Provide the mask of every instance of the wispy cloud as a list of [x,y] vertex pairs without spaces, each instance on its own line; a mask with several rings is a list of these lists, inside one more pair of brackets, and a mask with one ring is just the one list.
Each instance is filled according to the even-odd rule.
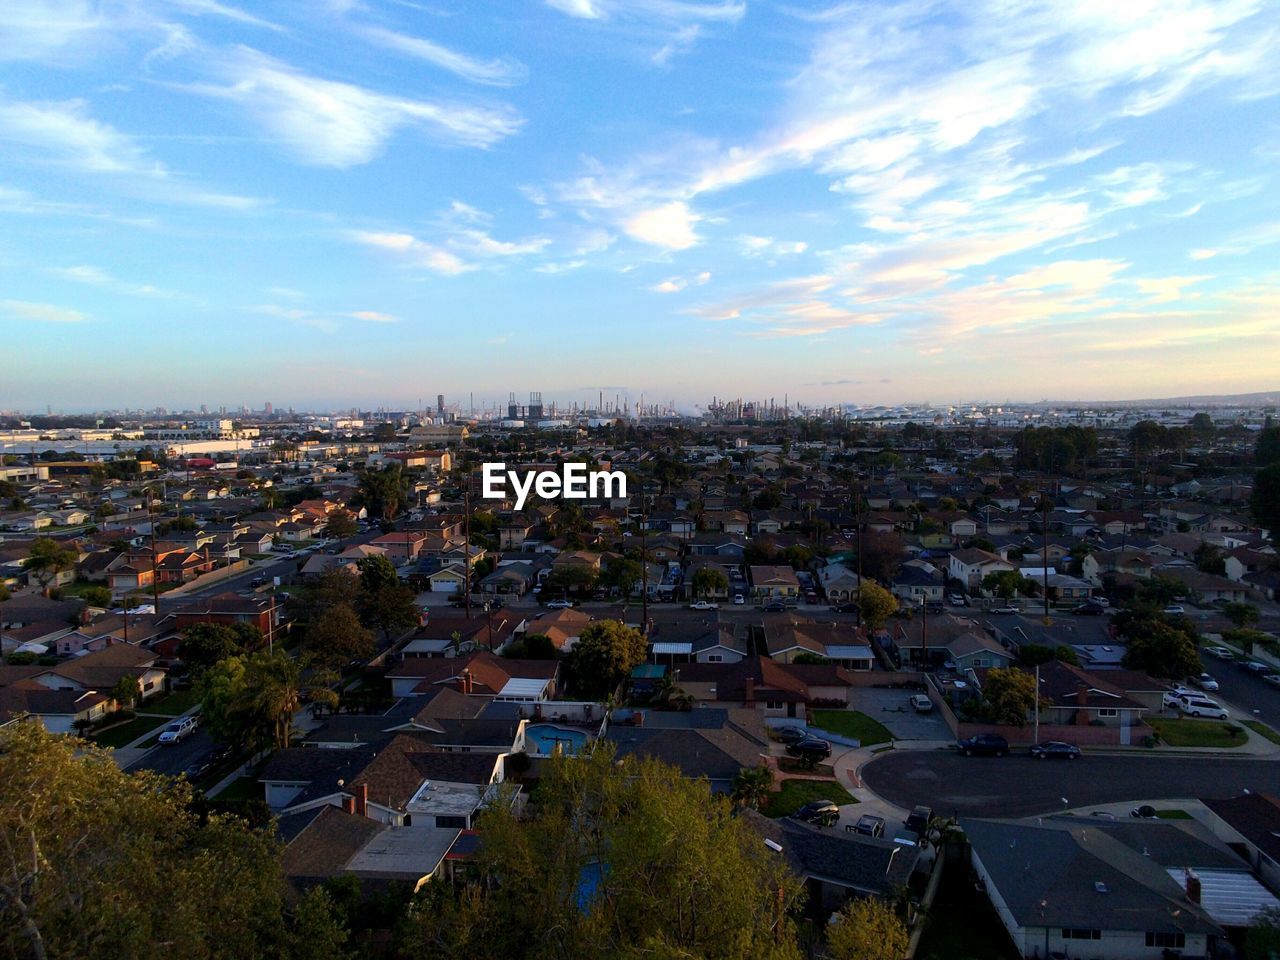
[[242,47],[212,67],[227,80],[225,84],[195,84],[188,89],[238,104],[294,158],[306,164],[343,168],[366,164],[380,154],[388,140],[403,128],[416,128],[445,143],[484,149],[517,132],[523,123],[511,106],[491,107],[415,99],[380,93],[355,84],[319,78],[250,48]]
[[48,303],[4,299],[0,301],[0,318],[25,322],[65,324],[80,323],[89,320],[89,315],[81,311]]
[[479,60],[426,39],[408,35],[380,27],[359,27],[359,33],[374,44],[431,64],[471,82],[497,86],[510,86],[521,82],[527,77],[527,68],[517,61],[505,58]]
[[343,320],[355,320],[363,323],[384,324],[400,323],[400,317],[380,311],[366,310],[325,312],[294,306],[284,306],[272,303],[254,305],[249,308],[251,312],[287,321],[291,323],[319,330],[328,333],[337,332]]
[[121,280],[99,267],[90,265],[76,265],[71,267],[55,268],[47,268],[46,272],[59,278],[77,283],[95,286],[133,296],[145,297],[168,298],[176,296],[174,292],[149,284],[139,284]]
[[454,253],[419,239],[411,234],[369,231],[355,231],[350,234],[350,238],[361,244],[391,253],[410,266],[420,267],[442,275],[453,276],[476,269],[475,265],[464,261]]
[[627,234],[642,242],[675,250],[683,250],[695,245],[701,241],[694,228],[702,217],[690,210],[686,203],[677,201],[638,212],[623,225]]

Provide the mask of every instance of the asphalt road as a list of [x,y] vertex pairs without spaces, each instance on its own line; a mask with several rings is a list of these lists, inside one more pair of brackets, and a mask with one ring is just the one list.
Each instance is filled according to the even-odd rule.
[[926,804],[942,815],[1020,817],[1100,804],[1165,799],[1233,797],[1245,790],[1280,793],[1280,762],[1272,760],[1168,757],[1157,755],[1087,755],[1078,761],[1040,761],[1016,754],[1002,758],[964,757],[949,750],[889,752],[862,767],[864,784],[881,797],[904,809]]
[[1259,675],[1249,673],[1237,664],[1202,655],[1203,667],[1219,682],[1219,691],[1207,695],[1216,698],[1220,697],[1228,703],[1247,712],[1242,714],[1232,711],[1236,719],[1246,719],[1251,716],[1262,720],[1273,726],[1280,727],[1280,689],[1263,682]]
[[130,772],[143,769],[148,769],[167,775],[175,776],[183,772],[198,756],[213,750],[216,746],[207,732],[199,726],[196,731],[180,743],[171,745],[157,745],[127,768]]

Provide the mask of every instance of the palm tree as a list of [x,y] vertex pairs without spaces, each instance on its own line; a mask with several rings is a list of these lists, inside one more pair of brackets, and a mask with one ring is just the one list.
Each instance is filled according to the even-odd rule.
[[271,745],[277,748],[287,748],[290,744],[293,726],[293,716],[301,704],[301,692],[299,686],[299,667],[296,661],[284,654],[268,654],[258,653],[251,656],[246,663],[245,689],[232,710],[245,716],[246,739],[251,747],[259,749]]
[[731,797],[735,805],[741,809],[749,808],[757,810],[767,802],[773,785],[773,772],[768,766],[762,765],[751,768],[743,768],[734,778]]

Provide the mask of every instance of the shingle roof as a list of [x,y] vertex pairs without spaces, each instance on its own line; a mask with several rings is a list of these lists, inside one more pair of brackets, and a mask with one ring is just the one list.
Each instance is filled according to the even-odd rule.
[[754,811],[745,811],[742,817],[762,836],[781,846],[783,856],[794,871],[801,875],[837,884],[863,893],[889,898],[907,884],[919,855],[919,848],[903,846],[888,840],[836,832],[790,819],[772,820]]

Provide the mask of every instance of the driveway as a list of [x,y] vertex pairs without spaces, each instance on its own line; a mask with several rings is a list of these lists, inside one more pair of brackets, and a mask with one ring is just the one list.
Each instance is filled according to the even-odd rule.
[[937,712],[926,714],[917,714],[908,703],[913,691],[869,688],[855,688],[851,693],[850,706],[883,724],[896,739],[950,741],[954,739],[950,730]]

